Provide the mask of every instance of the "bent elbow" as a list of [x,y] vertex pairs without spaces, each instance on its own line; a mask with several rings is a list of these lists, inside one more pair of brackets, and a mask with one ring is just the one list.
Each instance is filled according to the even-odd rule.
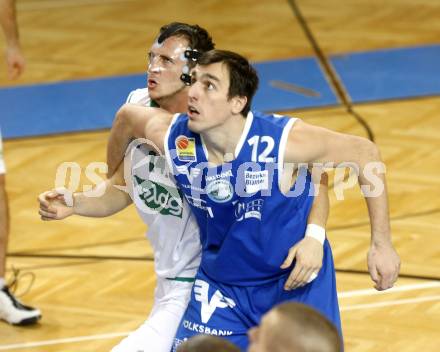
[[115,118],[113,122],[113,126],[123,124],[129,123],[130,121],[130,115],[128,112],[129,108],[128,105],[130,104],[125,104],[121,106],[116,113]]
[[371,160],[376,161],[380,161],[381,159],[380,149],[376,143],[369,140],[367,140],[367,146],[368,154]]

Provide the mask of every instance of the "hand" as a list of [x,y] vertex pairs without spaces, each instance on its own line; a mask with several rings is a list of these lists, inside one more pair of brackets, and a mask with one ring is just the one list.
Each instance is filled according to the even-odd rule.
[[57,190],[53,190],[42,193],[38,196],[38,200],[40,204],[39,214],[41,215],[41,219],[46,221],[55,220],[61,220],[73,214],[74,212],[74,208],[67,205],[66,198],[73,196],[68,190],[64,189],[59,189]]
[[21,75],[25,68],[25,60],[22,53],[20,48],[16,46],[8,46],[5,53],[7,66],[8,68],[8,74],[10,79],[15,79]]
[[287,290],[292,290],[305,285],[314,279],[322,266],[323,256],[323,246],[316,238],[306,237],[290,248],[288,255],[280,268],[284,269],[288,268],[292,263],[294,259],[296,259],[296,263],[285,284],[284,289]]
[[373,242],[368,252],[367,259],[368,268],[372,279],[375,283],[375,288],[380,291],[385,290],[392,287],[396,280],[397,280],[400,268],[400,259],[397,253],[391,243],[385,244],[375,244]]

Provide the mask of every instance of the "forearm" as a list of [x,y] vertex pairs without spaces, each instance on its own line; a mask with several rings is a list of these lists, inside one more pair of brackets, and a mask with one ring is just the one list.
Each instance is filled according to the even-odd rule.
[[391,232],[389,215],[389,211],[387,191],[385,181],[385,177],[382,178],[384,188],[382,194],[376,197],[375,196],[371,197],[366,196],[366,200],[371,224],[371,243],[380,245],[381,244],[391,244]]
[[14,1],[0,0],[0,22],[5,35],[7,46],[14,47],[19,47],[19,37],[18,28],[16,20],[15,6]]
[[379,151],[376,145],[372,143],[367,143],[366,149],[360,162],[360,170],[358,179],[368,207],[371,226],[371,242],[377,244],[391,244],[391,235],[387,189],[386,185],[385,166],[381,159]]
[[[121,190],[116,188],[112,183],[110,179],[100,184],[91,192],[74,193],[73,198],[73,206],[74,214],[89,217],[104,217],[112,215],[120,211],[126,207],[132,202],[128,194]],[[100,190],[103,195],[96,196],[99,192]]]
[[308,218],[308,224],[314,224],[319,226],[325,229],[327,222],[329,214],[329,208],[328,185],[328,175],[324,171],[320,178],[319,183],[315,183],[315,187],[318,187],[311,211]]
[[130,142],[133,138],[133,127],[129,118],[125,112],[124,105],[117,113],[111,130],[107,146],[107,150],[108,178],[112,177],[123,160],[124,154]]

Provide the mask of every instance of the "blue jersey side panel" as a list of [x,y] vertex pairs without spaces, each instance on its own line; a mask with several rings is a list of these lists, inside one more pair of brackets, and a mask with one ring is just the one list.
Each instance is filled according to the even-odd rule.
[[[261,317],[276,304],[287,301],[301,302],[310,305],[325,315],[341,331],[334,267],[330,244],[325,240],[323,264],[316,279],[303,287],[288,291],[283,288],[291,268],[284,270],[279,269],[290,248],[304,237],[308,217],[313,201],[313,189],[310,175],[306,169],[300,169],[294,185],[287,196],[280,191],[278,179],[279,175],[280,146],[284,130],[288,131],[290,118],[270,116],[255,113],[248,116],[242,139],[242,145],[234,161],[215,167],[208,167],[206,154],[201,137],[187,128],[188,117],[181,114],[171,128],[167,145],[177,182],[191,206],[199,225],[202,245],[202,260],[191,295],[191,299],[176,335],[175,345],[197,333],[219,334],[246,350],[248,342],[246,331],[251,327],[259,324]],[[214,297],[223,297],[213,311],[205,308],[214,304]],[[206,316],[208,310],[212,315]]]

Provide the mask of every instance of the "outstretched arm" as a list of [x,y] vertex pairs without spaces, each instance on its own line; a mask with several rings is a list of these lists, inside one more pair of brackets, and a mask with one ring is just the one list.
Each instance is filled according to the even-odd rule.
[[310,125],[298,120],[290,132],[286,150],[286,162],[297,163],[324,163],[328,167],[332,163],[334,167],[345,166],[349,163],[358,168],[358,179],[368,206],[371,228],[371,244],[368,256],[368,265],[371,277],[375,283],[376,289],[383,290],[392,287],[398,276],[400,265],[400,259],[392,244],[388,205],[388,198],[384,173],[385,168],[376,145],[367,139],[331,131],[323,128]]
[[157,146],[160,152],[163,152],[163,141],[167,129],[172,119],[172,115],[162,109],[145,107],[133,104],[125,104],[119,110],[116,115],[110,134],[107,149],[108,177],[111,177],[123,159],[125,151],[132,140],[138,138],[144,138],[149,140],[149,142]]
[[39,213],[42,220],[60,220],[75,214],[88,217],[104,217],[109,216],[120,211],[131,204],[131,197],[125,192],[116,186],[125,186],[123,175],[123,168],[121,164],[116,173],[110,178],[97,185],[93,190],[88,192],[72,193],[65,189],[56,189],[39,194],[38,200],[40,205]]

